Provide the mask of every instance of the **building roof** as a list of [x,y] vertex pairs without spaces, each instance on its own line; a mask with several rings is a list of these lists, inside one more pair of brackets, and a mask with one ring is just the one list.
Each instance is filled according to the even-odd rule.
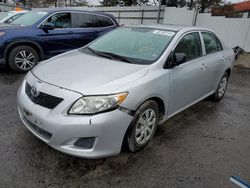
[[243,2],[232,4],[233,8],[234,11],[237,12],[249,12],[250,10],[250,1],[246,1],[244,2]]

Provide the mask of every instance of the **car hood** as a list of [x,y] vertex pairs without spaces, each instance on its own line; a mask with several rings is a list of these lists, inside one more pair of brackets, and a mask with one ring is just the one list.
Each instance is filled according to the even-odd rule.
[[6,30],[13,29],[22,28],[22,26],[21,25],[17,25],[11,24],[0,23],[0,30]]
[[106,94],[118,92],[122,92],[119,89],[127,85],[144,76],[148,71],[148,65],[141,65],[131,64],[123,62],[112,60],[83,53],[78,50],[75,50],[55,57],[40,64],[33,69],[32,72],[36,77],[42,81],[67,89],[82,93],[83,95]]

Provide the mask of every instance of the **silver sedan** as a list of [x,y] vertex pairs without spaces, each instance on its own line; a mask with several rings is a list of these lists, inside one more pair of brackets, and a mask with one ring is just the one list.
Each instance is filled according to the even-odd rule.
[[136,152],[144,148],[151,140],[157,128],[157,125],[194,104],[208,97],[215,101],[220,101],[224,96],[231,73],[234,60],[233,50],[225,46],[212,31],[204,28],[163,25],[142,26],[121,27],[99,38],[93,42],[79,49],[65,53],[43,62],[27,74],[18,92],[18,109],[20,117],[26,127],[37,137],[52,147],[62,152],[79,157],[96,158],[111,156],[119,153],[123,145],[127,146],[131,152]]

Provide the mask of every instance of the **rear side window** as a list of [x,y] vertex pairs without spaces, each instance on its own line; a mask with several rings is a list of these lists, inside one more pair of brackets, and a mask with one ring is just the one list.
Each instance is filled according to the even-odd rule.
[[176,47],[174,51],[174,53],[185,53],[186,55],[186,61],[188,61],[199,57],[202,56],[202,50],[200,37],[198,32],[193,32],[195,33],[190,33],[185,35],[181,40]]
[[82,13],[74,13],[72,14],[73,26],[75,28],[81,28],[96,27],[95,19],[95,15]]
[[206,54],[209,54],[214,53],[218,51],[222,50],[222,46],[220,42],[217,37],[213,34],[204,32],[202,32],[202,36],[204,41],[206,52]]
[[106,27],[114,25],[114,23],[109,17],[103,16],[97,16],[99,15],[96,16],[98,27]]
[[48,23],[53,24],[55,28],[70,28],[72,27],[71,20],[71,14],[69,13],[59,13],[55,14],[48,18],[44,23],[45,26]]

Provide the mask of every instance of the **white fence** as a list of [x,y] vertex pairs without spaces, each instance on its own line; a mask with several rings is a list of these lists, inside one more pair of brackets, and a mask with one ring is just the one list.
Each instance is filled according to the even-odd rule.
[[[13,5],[6,4],[4,3],[0,3],[0,12],[5,12],[15,10],[16,7]],[[28,11],[28,8],[22,7],[23,9],[27,9]]]
[[10,11],[14,9],[13,6],[4,4],[2,3],[0,3],[0,12]]
[[[217,34],[224,42],[227,46],[232,47],[239,46],[245,50],[245,51],[250,52],[250,18],[226,18],[222,16],[212,16],[206,12],[202,14],[198,14],[196,22],[196,26],[204,27],[209,28],[214,30]],[[117,20],[121,25],[139,24],[156,24],[158,15],[158,6],[147,6],[125,7],[92,7],[91,8],[85,7],[75,7],[75,9],[85,10],[92,11],[97,11],[109,13],[114,15]],[[159,23],[169,24],[188,25],[193,25],[195,21],[195,15],[194,10],[187,10],[187,8],[163,7],[162,5],[160,13]]]
[[[112,14],[117,20],[120,25],[140,24],[155,24],[157,23],[158,11],[159,6],[137,6],[123,7],[118,6],[114,7],[75,7],[75,9],[86,10],[90,10],[103,12]],[[163,5],[160,12],[159,23],[163,23],[165,7]]]
[[[212,16],[208,13],[197,14],[196,26],[205,27],[214,30],[227,46],[232,47],[239,46],[245,50],[245,51],[250,52],[250,18],[226,18],[222,16]],[[166,7],[165,12],[163,24],[171,24],[192,25],[194,22],[195,17],[194,12],[185,8]]]

